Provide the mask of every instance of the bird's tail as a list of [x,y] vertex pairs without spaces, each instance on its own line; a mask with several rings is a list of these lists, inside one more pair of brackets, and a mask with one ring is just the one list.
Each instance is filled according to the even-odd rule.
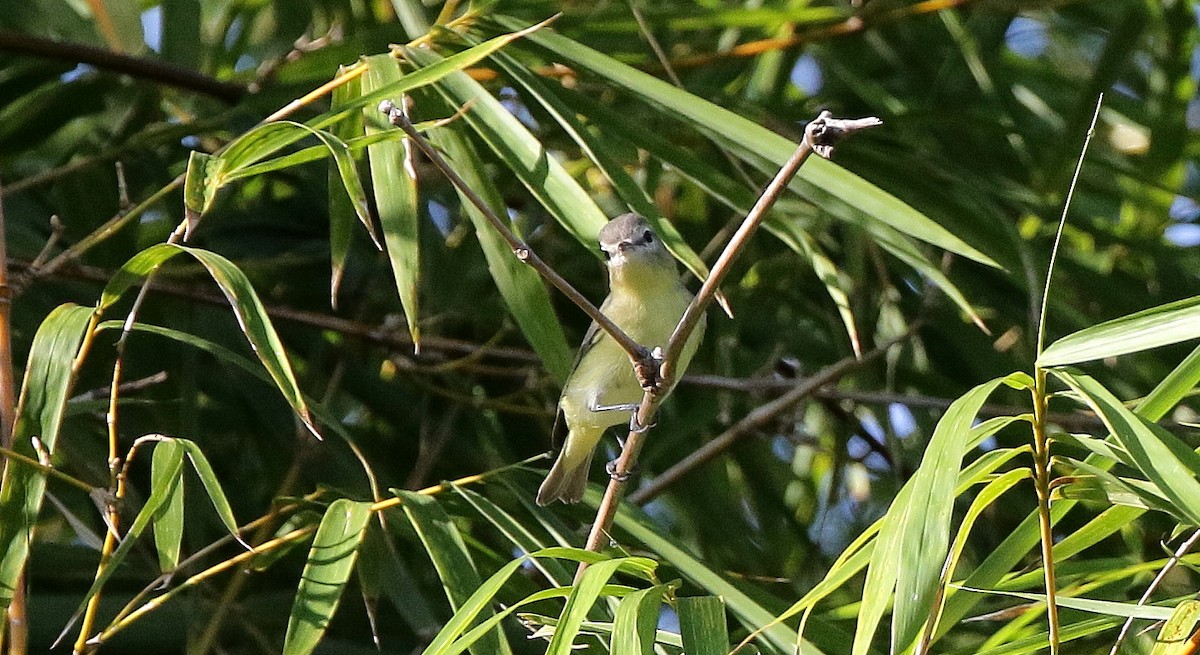
[[556,500],[560,500],[566,503],[576,503],[581,500],[587,485],[592,455],[591,449],[587,452],[585,457],[580,458],[568,457],[568,450],[564,448],[539,489],[536,499],[537,505],[544,506]]

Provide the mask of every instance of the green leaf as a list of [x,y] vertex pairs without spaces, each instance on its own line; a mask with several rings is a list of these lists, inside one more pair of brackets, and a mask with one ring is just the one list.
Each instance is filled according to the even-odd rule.
[[229,502],[211,465],[197,444],[191,440],[183,439],[172,440],[183,448],[192,464],[214,508],[223,524],[232,536],[248,549],[252,548],[240,538],[237,522]]
[[[464,73],[454,73],[443,78],[436,86],[451,105],[457,107],[472,105],[462,118],[483,140],[557,221],[591,252],[597,250],[595,238],[598,232],[607,222],[607,218],[595,201],[546,149],[543,144],[484,87]],[[440,59],[436,54],[422,50],[410,50],[408,54],[412,60],[424,67],[436,65]]]
[[[1059,606],[1087,612],[1111,616],[1161,621],[1169,619],[1174,612],[1173,608],[1074,597],[1061,595],[1056,595],[1056,601]],[[982,594],[997,594],[1042,603],[1046,602],[1046,595],[1042,594],[996,590],[984,590],[964,586],[954,585],[957,589]]]
[[[37,460],[41,459],[30,441],[36,436],[45,452],[52,455],[57,443],[73,378],[73,364],[93,313],[92,309],[64,303],[51,311],[43,321],[33,339],[26,366],[12,444],[15,451]],[[6,462],[0,482],[0,608],[8,608],[28,558],[33,528],[44,497],[46,478],[41,472],[30,467],[13,465]]]
[[184,450],[172,441],[160,441],[154,447],[151,470],[151,490],[162,488],[166,489],[166,500],[152,518],[155,544],[158,555],[160,570],[167,572],[174,570],[178,564],[183,531],[184,515],[184,488],[182,477]]
[[724,604],[719,596],[682,597],[678,601],[678,611],[684,651],[690,655],[725,655],[729,650],[729,643]]
[[310,415],[305,401],[296,381],[282,344],[271,323],[269,316],[248,280],[238,267],[225,258],[209,251],[165,243],[150,247],[128,260],[106,285],[99,302],[99,309],[103,311],[110,307],[133,285],[146,277],[169,259],[181,253],[190,255],[203,265],[230,303],[242,331],[279,390],[308,429],[319,438],[319,433]]
[[1042,367],[1062,366],[1142,351],[1193,339],[1200,338],[1200,295],[1143,311],[1086,328],[1055,341],[1037,358],[1037,365]]
[[[460,533],[450,517],[433,497],[403,490],[392,490],[403,502],[403,509],[416,531],[440,578],[451,606],[457,614],[481,587],[482,582]],[[494,631],[486,635],[469,649],[476,655],[492,655],[511,652],[510,646],[501,631]],[[486,617],[491,616],[490,610],[479,609],[475,614]]]
[[1054,375],[1078,392],[1082,398],[1099,416],[1116,439],[1126,450],[1136,466],[1171,501],[1175,514],[1192,525],[1200,525],[1200,482],[1195,478],[1200,469],[1200,456],[1176,437],[1131,411],[1105,388],[1089,376],[1055,369]]
[[371,503],[337,499],[329,506],[317,530],[297,591],[289,620],[283,651],[287,655],[306,655],[314,650],[322,638],[340,601],[341,594],[353,568],[367,523],[371,516]]
[[1190,637],[1196,629],[1196,625],[1200,620],[1200,601],[1194,600],[1186,600],[1177,605],[1171,616],[1163,626],[1156,638],[1154,648],[1149,655],[1185,655],[1192,649],[1188,643]]
[[[348,194],[329,193],[330,239],[331,266],[330,293],[331,306],[336,308],[339,288],[344,274],[353,232],[355,212]],[[346,120],[336,123],[331,130],[336,136],[348,142],[364,133],[365,127],[360,113],[355,112]],[[331,100],[332,110],[339,110],[351,99],[361,95],[361,79],[356,77],[334,89]],[[340,180],[344,179],[337,164],[330,166],[329,177],[329,185],[331,189]],[[367,230],[378,247],[378,242],[372,222],[368,220]],[[345,73],[346,67],[339,67],[339,76]]]
[[184,204],[188,212],[198,219],[200,215],[204,214],[211,205],[218,187],[217,182],[221,161],[208,154],[197,151],[192,151],[189,158],[184,181]]
[[301,138],[307,136],[316,137],[332,156],[341,184],[356,214],[371,235],[375,237],[365,192],[348,144],[334,134],[299,123],[288,121],[278,121],[258,126],[247,132],[233,142],[219,155],[216,164],[219,173],[206,180],[214,188],[206,191],[206,197],[214,195],[218,189],[232,182],[259,173],[248,168],[277,151],[279,140],[270,138],[273,133],[299,133]]
[[626,170],[611,147],[605,140],[589,130],[564,101],[551,91],[548,85],[506,53],[498,52],[491,57],[509,77],[519,83],[560,125],[612,184],[615,191],[631,210],[648,219],[669,250],[700,280],[708,279],[708,268],[698,255],[686,242],[678,231],[662,214],[646,192]]
[[[792,652],[795,648],[796,637],[786,625],[774,623],[775,613],[765,608],[736,586],[728,582],[706,565],[689,554],[681,547],[676,539],[666,537],[658,533],[655,522],[640,511],[625,506],[614,518],[615,525],[679,571],[681,575],[710,594],[721,597],[729,610],[744,626],[751,630],[763,628],[760,638],[770,646],[782,652]],[[821,651],[807,641],[802,641],[801,651],[807,655],[821,655]]]
[[[555,380],[562,384],[570,371],[574,356],[553,307],[547,288],[539,275],[529,266],[518,260],[505,240],[491,225],[479,210],[460,194],[463,208],[473,225],[488,266],[489,272],[516,323]],[[503,200],[491,179],[481,167],[477,150],[459,132],[451,130],[434,130],[427,138],[441,150],[470,187],[490,206],[497,216],[507,216]]]
[[[972,424],[981,406],[1004,380],[996,379],[976,387],[954,401],[937,424],[920,466],[906,489],[912,492],[901,501],[900,497],[888,511],[868,574],[868,582],[864,592],[864,604],[877,604],[891,596],[894,575],[895,598],[905,599],[894,608],[891,642],[893,650],[902,650],[912,643],[929,617],[933,599],[948,551],[950,522],[955,496],[956,485]],[[854,652],[858,655],[867,652],[880,612],[872,613],[873,621],[860,621],[856,630]],[[876,566],[882,566],[881,575],[871,575]]]
[[[419,220],[416,173],[413,147],[408,137],[397,141],[385,141],[369,145],[368,150],[373,189],[394,280],[415,348],[419,351],[419,326],[418,291],[420,276],[420,259]],[[397,82],[401,77],[398,62],[388,55],[376,55],[366,58],[367,70],[362,81],[363,91],[369,93]],[[368,136],[391,130],[376,107],[363,108]],[[404,107],[406,103],[402,97],[396,97],[395,106]]]
[[[721,143],[736,155],[767,174],[773,175],[796,149],[796,144],[743,117],[557,33],[542,31],[530,34],[530,40],[577,70],[585,70],[607,80],[619,88],[658,106]],[[827,160],[811,156],[790,186],[802,196],[820,206],[846,205],[857,209],[872,220],[892,227],[916,238],[984,264],[998,266],[994,261],[927,217],[885,191]],[[516,29],[522,25],[519,20],[503,16],[492,16],[493,20],[505,29]]]
[[589,565],[569,596],[546,651],[547,655],[570,655],[576,647],[574,641],[582,624],[609,581],[622,564],[621,558],[599,562]]
[[618,605],[614,621],[609,652],[614,653],[627,653],[631,655],[652,655],[661,604],[670,587],[666,585],[658,585],[626,595]]

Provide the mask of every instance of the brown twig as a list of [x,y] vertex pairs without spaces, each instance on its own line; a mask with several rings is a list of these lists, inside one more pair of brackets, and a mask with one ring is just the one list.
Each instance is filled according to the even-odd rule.
[[[16,397],[11,338],[11,304],[13,296],[7,275],[6,225],[2,200],[2,190],[0,190],[0,446],[7,450],[13,447],[16,404]],[[23,571],[17,578],[6,616],[9,639],[8,652],[14,655],[23,655],[27,650],[28,631],[24,577]],[[3,631],[0,631],[0,647],[3,647]],[[7,462],[0,470],[7,469]]]
[[629,496],[629,503],[644,504],[661,493],[669,486],[694,469],[710,461],[746,436],[752,433],[808,397],[816,395],[820,388],[833,383],[849,372],[864,365],[882,355],[895,346],[910,338],[919,329],[920,323],[914,323],[906,332],[863,354],[861,358],[851,355],[794,384],[788,392],[756,408],[720,435],[712,439]]
[[153,59],[130,56],[92,45],[57,41],[31,35],[4,30],[0,30],[0,51],[35,56],[47,59],[85,64],[104,70],[129,75],[135,78],[151,80],[168,86],[197,92],[217,98],[229,104],[235,104],[246,94],[247,89],[241,85],[219,80],[194,71]]
[[[660,387],[647,390],[637,413],[637,424],[648,427],[662,399],[659,389],[670,390],[673,370],[688,340],[733,264],[747,246],[750,238],[764,219],[770,208],[783,193],[791,179],[813,152],[828,158],[836,141],[853,132],[881,124],[878,118],[854,120],[834,119],[828,111],[824,111],[806,127],[804,139],[767,186],[713,266],[710,274],[684,313],[674,331],[663,354],[655,358],[659,363]],[[602,548],[628,481],[641,450],[647,429],[630,430],[611,473],[611,478],[599,507],[585,548],[597,552]],[[577,581],[586,566],[581,565],[576,575]]]
[[488,204],[459,175],[444,158],[416,129],[401,109],[389,100],[384,100],[379,107],[391,124],[402,129],[426,156],[485,217],[492,226],[505,240],[516,257],[533,269],[579,307],[624,349],[635,366],[643,365],[651,359],[647,349],[632,339],[584,296],[539,257],[530,247],[515,235]]

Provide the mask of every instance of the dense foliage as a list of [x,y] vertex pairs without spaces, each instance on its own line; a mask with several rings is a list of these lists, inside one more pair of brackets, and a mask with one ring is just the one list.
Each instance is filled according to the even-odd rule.
[[[1200,258],[1196,6],[1182,0],[904,0],[603,3],[231,0],[26,0],[0,10],[0,181],[10,306],[7,392],[21,396],[0,491],[0,599],[10,614],[1,642],[12,653],[70,648],[108,652],[567,652],[573,641],[595,652],[754,652],[775,653],[994,652],[1180,652],[1195,628],[1200,487],[1193,391],[1200,379]],[[710,265],[820,111],[884,121],[805,163],[723,285],[732,319],[713,306],[699,355],[656,419],[605,553],[581,548],[618,442],[603,444],[584,503],[535,507],[560,386],[589,318],[519,260],[481,213],[376,107],[392,99],[481,200],[563,278],[598,303],[606,289],[595,234],[606,218],[632,210],[648,217],[695,279]]]

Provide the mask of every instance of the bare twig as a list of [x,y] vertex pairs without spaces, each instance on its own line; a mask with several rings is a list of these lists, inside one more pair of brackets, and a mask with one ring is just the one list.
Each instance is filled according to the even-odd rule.
[[544,261],[524,242],[515,235],[488,204],[462,178],[445,159],[416,129],[401,109],[389,100],[385,100],[378,105],[391,124],[403,130],[426,156],[485,217],[492,226],[505,240],[517,258],[531,267],[581,309],[619,344],[626,352],[635,366],[646,364],[652,358],[647,349],[632,339],[618,326]]
[[[813,152],[828,156],[837,140],[857,130],[881,124],[877,118],[849,121],[833,118],[828,111],[824,111],[805,128],[805,137],[763,192],[714,265],[710,274],[684,313],[674,331],[663,354],[655,358],[659,363],[659,386],[646,391],[637,414],[637,424],[648,427],[662,399],[660,390],[670,390],[674,375],[673,369],[679,360],[685,344],[695,329],[722,282],[775,201],[781,196],[791,179]],[[585,547],[589,550],[598,551],[602,548],[628,481],[641,450],[647,430],[631,430],[624,443],[621,455],[616,462]],[[577,579],[585,567],[581,565],[577,574]]]
[[[1183,542],[1155,577],[1137,602],[1138,606],[1145,605],[1153,593],[1165,578],[1176,566],[1181,560],[1200,540],[1200,530],[1196,530],[1188,539]],[[1131,615],[1122,626],[1117,638],[1110,650],[1110,655],[1116,655],[1132,627],[1134,619]]]
[[712,439],[629,496],[629,502],[636,504],[644,504],[661,493],[680,478],[696,468],[710,461],[742,439],[768,423],[806,398],[815,395],[820,388],[836,381],[847,373],[868,363],[909,338],[919,329],[920,323],[914,323],[906,332],[863,354],[861,358],[849,356],[823,369],[814,375],[794,384],[791,390],[775,399],[758,407],[720,435]]
[[0,29],[0,51],[84,64],[100,69],[129,75],[135,78],[151,80],[173,87],[193,91],[214,97],[230,104],[237,103],[248,91],[241,85],[220,80],[158,60],[129,56],[103,48],[81,43],[68,43]]
[[[7,275],[6,226],[2,200],[0,200],[0,446],[7,450],[12,448],[14,435],[16,398],[11,338],[11,304],[13,296]],[[17,578],[7,613],[8,652],[13,655],[23,655],[27,650],[28,631],[24,571]],[[2,646],[4,630],[0,630],[0,646]],[[0,469],[7,473],[8,461]],[[10,476],[4,475],[5,480]]]

